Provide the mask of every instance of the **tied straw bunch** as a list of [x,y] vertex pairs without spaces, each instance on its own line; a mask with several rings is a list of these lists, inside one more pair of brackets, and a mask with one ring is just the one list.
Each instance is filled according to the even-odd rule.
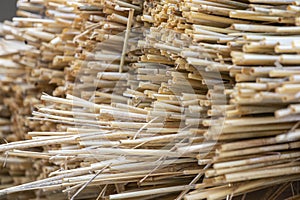
[[231,199],[236,196],[246,199],[252,192],[265,188],[263,198],[268,199],[288,198],[299,199],[300,162],[300,66],[300,2],[296,0],[160,0],[153,1],[131,0],[18,0],[17,17],[1,25],[1,86],[0,127],[3,143],[0,147],[2,167],[0,175],[1,188],[0,195],[8,199],[148,199]]

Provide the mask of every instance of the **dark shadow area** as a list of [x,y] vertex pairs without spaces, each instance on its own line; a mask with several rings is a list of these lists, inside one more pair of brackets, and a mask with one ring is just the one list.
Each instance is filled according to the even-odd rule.
[[0,5],[0,22],[3,22],[5,20],[10,20],[11,18],[15,16],[16,12],[16,0],[1,0]]

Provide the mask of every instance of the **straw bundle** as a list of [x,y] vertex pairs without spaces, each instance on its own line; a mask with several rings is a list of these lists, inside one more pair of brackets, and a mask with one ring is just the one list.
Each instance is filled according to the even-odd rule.
[[[30,35],[35,28],[33,24],[17,21],[10,22],[6,21],[1,27],[1,32],[4,36],[1,42],[1,115],[5,118],[1,124],[1,129],[2,143],[12,142],[28,138],[26,133],[31,130],[31,124],[26,118],[31,115],[34,106],[39,103],[40,93],[41,91],[48,90],[48,87],[42,86],[42,87],[29,80],[31,76],[31,68],[36,67],[39,62],[38,58],[39,54],[40,43],[39,39]],[[3,166],[1,180],[1,186],[4,188],[24,183],[35,180],[39,173],[40,172],[34,170],[32,161],[27,158],[10,158],[6,153],[1,156]],[[38,18],[42,18],[43,14],[43,2],[22,3],[20,0],[18,13],[20,16],[29,17],[30,13],[32,13],[31,17]],[[34,194],[31,193],[25,193],[29,196],[25,196],[19,198],[26,199]],[[37,126],[33,126],[37,130],[42,130]],[[10,198],[16,198],[14,195]]]
[[[3,197],[14,198],[11,194],[25,191],[39,191],[34,194],[38,197],[65,199],[153,199],[157,198],[172,199],[223,199],[278,185],[279,189],[271,194],[266,193],[265,199],[274,199],[279,197],[289,183],[293,184],[300,179],[299,157],[300,137],[298,123],[300,118],[299,69],[299,5],[298,1],[272,1],[252,0],[246,1],[214,0],[196,1],[192,0],[180,1],[169,0],[163,1],[68,1],[19,1],[18,17],[4,24],[3,30],[7,39],[27,42],[15,50],[3,55],[3,69],[11,67],[14,71],[5,71],[1,90],[8,91],[8,100],[1,102],[3,109],[9,110],[11,114],[2,116],[1,127],[3,134],[15,133],[15,124],[21,121],[23,130],[13,142],[0,145],[0,151],[5,153],[3,159],[10,167],[1,174],[1,179],[17,186],[6,185],[0,192]],[[16,167],[23,182],[9,180]],[[39,169],[29,177],[31,165]],[[22,89],[28,92],[22,100]],[[28,130],[27,140],[17,141],[23,138]],[[33,117],[27,118],[34,107]],[[16,110],[24,112],[13,114]],[[23,198],[29,198],[30,193]],[[21,117],[17,120],[8,120]]]

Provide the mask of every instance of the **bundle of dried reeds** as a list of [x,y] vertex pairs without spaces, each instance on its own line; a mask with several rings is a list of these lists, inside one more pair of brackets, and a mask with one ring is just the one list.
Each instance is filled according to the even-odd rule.
[[[23,110],[21,122],[29,126],[28,139],[0,145],[0,152],[5,152],[2,160],[12,165],[8,171],[4,171],[0,181],[13,183],[8,175],[19,162],[24,180],[4,187],[0,192],[3,196],[25,191],[36,191],[38,197],[65,199],[157,199],[227,199],[261,189],[280,185],[276,192],[266,194],[266,199],[277,199],[286,188],[287,183],[292,185],[300,179],[299,157],[300,137],[298,123],[300,118],[299,83],[299,23],[299,1],[261,0],[237,1],[225,0],[167,0],[163,1],[113,0],[68,1],[64,0],[32,1],[19,1],[18,17],[3,26],[7,39],[26,41],[27,46],[18,48],[4,57],[3,69],[12,66],[15,71],[5,71],[2,90],[8,90],[10,99],[3,102],[3,109],[9,109],[12,115],[3,115],[3,130],[14,132],[10,127],[21,120],[8,121],[16,110]],[[34,160],[39,178],[29,183],[28,166],[33,165],[29,160]],[[29,119],[25,119],[33,105],[37,108]],[[23,91],[29,91],[24,98],[19,98]],[[10,100],[18,94],[18,101]],[[20,78],[19,84],[13,77]]]

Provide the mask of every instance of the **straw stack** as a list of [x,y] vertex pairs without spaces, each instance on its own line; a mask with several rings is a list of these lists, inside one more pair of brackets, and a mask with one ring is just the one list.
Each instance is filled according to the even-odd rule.
[[[299,1],[256,0],[242,1],[219,0],[153,1],[83,1],[20,1],[18,15],[26,18],[14,18],[14,23],[6,22],[7,39],[24,40],[31,49],[18,49],[5,59],[16,68],[21,68],[24,75],[20,82],[34,90],[21,101],[32,98],[37,109],[27,123],[30,129],[26,140],[0,145],[0,151],[8,155],[7,161],[22,162],[22,167],[26,169],[28,159],[34,159],[39,180],[29,182],[29,174],[25,176],[26,184],[8,187],[0,191],[3,196],[13,194],[30,197],[17,192],[34,190],[37,197],[64,199],[153,199],[157,198],[172,199],[223,199],[278,185],[279,189],[271,194],[266,193],[265,199],[277,199],[288,185],[300,179],[299,154],[300,141],[298,123],[300,118],[299,97],[299,28]],[[3,130],[11,124],[9,116],[3,115]],[[22,102],[16,105],[24,110],[32,108]],[[14,110],[3,101],[3,109],[10,109],[12,119]],[[11,78],[6,89],[18,84]],[[10,169],[3,172],[3,177],[9,177]],[[9,96],[21,94],[13,90]],[[47,18],[38,16],[44,12]],[[9,73],[5,73],[5,77],[11,77]],[[42,104],[37,99],[41,95]],[[22,117],[29,116],[27,111]]]
[[[2,138],[1,143],[5,143],[15,141],[20,139],[25,135],[20,135],[18,131],[16,131],[23,127],[14,126],[19,124],[15,121],[10,120],[13,119],[17,116],[18,110],[11,109],[10,105],[14,104],[16,107],[17,101],[8,104],[9,100],[16,98],[19,94],[14,93],[16,86],[23,82],[22,77],[26,70],[18,63],[14,61],[14,57],[18,55],[18,51],[28,49],[26,46],[19,42],[15,41],[6,41],[2,38],[1,43],[1,94],[3,98],[1,98],[1,131],[0,133]],[[10,187],[16,184],[21,184],[26,182],[35,180],[35,175],[34,171],[26,168],[30,167],[32,164],[28,159],[16,158],[8,158],[6,154],[2,154],[0,158],[2,163],[1,168],[1,173],[0,177],[1,185],[1,189],[5,188]],[[30,196],[30,193],[26,194]],[[17,134],[12,134],[15,132]],[[26,175],[27,171],[29,173]]]
[[[38,93],[41,92],[38,87],[28,80],[31,75],[31,69],[37,65],[40,45],[38,39],[31,35],[36,26],[32,23],[22,22],[16,18],[16,20],[12,22],[6,21],[1,27],[1,33],[4,37],[1,41],[1,115],[6,118],[1,122],[1,135],[3,139],[1,143],[11,142],[25,139],[28,131],[32,130],[26,118],[31,115],[35,105],[38,104],[40,96]],[[35,180],[39,173],[40,172],[34,170],[32,162],[27,158],[15,158],[9,157],[6,153],[1,155],[1,161],[2,165],[1,174],[1,186],[4,188],[24,183]],[[43,7],[43,1],[38,1],[29,3],[18,1],[18,15],[23,17],[42,18],[44,8]],[[33,193],[27,193],[21,198],[26,199],[34,194]],[[34,126],[37,130],[41,130],[38,126]],[[47,90],[47,88],[43,86],[43,90]],[[12,200],[17,196],[11,196]]]
[[[208,126],[223,125],[221,133],[209,132],[205,134],[205,138],[217,140],[221,143],[214,153],[212,169],[205,171],[205,178],[197,190],[191,192],[184,197],[188,199],[221,199],[243,194],[249,191],[287,182],[292,182],[299,179],[299,170],[298,165],[299,151],[298,122],[300,117],[296,110],[299,100],[297,96],[299,90],[291,88],[297,88],[297,82],[294,78],[299,72],[296,47],[295,42],[299,36],[297,24],[297,12],[291,9],[296,7],[290,2],[283,1],[279,2],[250,1],[257,4],[246,4],[237,2],[227,1],[219,5],[200,5],[200,8],[195,8],[191,5],[185,16],[193,16],[193,19],[209,20],[218,24],[207,26],[204,21],[193,25],[192,37],[198,41],[224,43],[230,48],[231,66],[226,66],[215,68],[207,67],[207,70],[229,71],[229,75],[235,78],[236,85],[231,89],[226,89],[224,93],[230,96],[229,107],[221,113],[226,118],[225,121],[216,120],[206,121]],[[277,193],[270,195],[266,194],[265,199],[277,198],[280,194],[277,190]],[[198,36],[196,32],[209,34],[209,37]],[[188,3],[183,7],[188,9]],[[218,29],[221,27],[228,27],[225,29]]]

